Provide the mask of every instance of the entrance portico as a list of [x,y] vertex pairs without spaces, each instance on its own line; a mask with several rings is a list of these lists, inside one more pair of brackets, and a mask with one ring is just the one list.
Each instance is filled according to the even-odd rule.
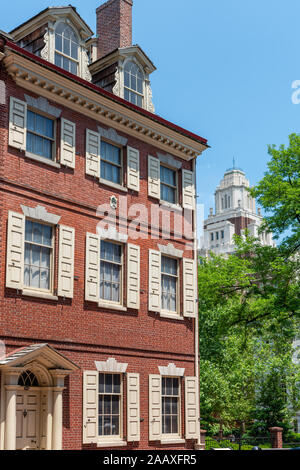
[[0,360],[1,382],[0,421],[0,450],[13,450],[39,449],[56,450],[62,450],[62,420],[63,416],[62,395],[64,388],[64,378],[72,372],[80,368],[47,344],[34,344],[17,350]]

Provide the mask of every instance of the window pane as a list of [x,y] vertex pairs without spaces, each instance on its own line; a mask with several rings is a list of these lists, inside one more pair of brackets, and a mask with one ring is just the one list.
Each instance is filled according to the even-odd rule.
[[27,129],[30,130],[34,131],[35,129],[35,114],[33,112],[29,111],[28,110],[27,117]]
[[105,379],[105,393],[112,393],[112,375],[110,374],[106,374],[105,377],[106,381]]
[[32,241],[32,238],[33,224],[30,220],[26,220],[25,229],[25,240],[28,241]]
[[45,118],[42,116],[38,114],[36,114],[36,132],[40,134],[45,135]]
[[63,40],[63,53],[66,55],[70,56],[71,54],[71,49],[70,45],[71,47],[70,40],[68,38],[64,37]]
[[55,54],[55,65],[59,67],[62,67],[62,56],[56,53]]
[[71,46],[71,57],[77,60],[78,58],[78,45],[72,41]]
[[38,267],[33,267],[35,266],[31,267],[30,280],[30,286],[34,287],[35,288],[39,288],[40,286],[40,271]]
[[112,435],[119,435],[119,416],[113,416],[112,419]]
[[37,223],[33,223],[33,241],[36,243],[42,243],[42,225]]
[[111,414],[111,397],[109,396],[105,396],[104,399],[104,414],[109,415]]
[[100,393],[104,393],[104,374],[99,374],[99,391]]
[[32,261],[32,265],[40,267],[40,252],[41,248],[39,246],[31,245],[31,251]]
[[115,415],[119,415],[119,397],[117,396],[113,396],[112,399],[112,414]]
[[78,67],[76,63],[72,61],[70,61],[70,70],[69,70],[72,74],[77,75],[77,73]]
[[58,34],[56,34],[55,37],[55,49],[62,52],[62,36]]
[[63,58],[63,66],[62,64],[63,69],[66,69],[64,70],[69,71],[70,65],[70,60],[64,57]]
[[41,270],[40,283],[40,287],[41,289],[45,289],[49,290],[50,286],[49,277],[49,270],[45,269],[47,270]]
[[52,244],[52,227],[45,225],[43,225],[43,244],[49,246],[53,245]]
[[120,375],[116,375],[118,374],[114,375],[114,381],[113,379],[114,385],[114,393],[120,393]]

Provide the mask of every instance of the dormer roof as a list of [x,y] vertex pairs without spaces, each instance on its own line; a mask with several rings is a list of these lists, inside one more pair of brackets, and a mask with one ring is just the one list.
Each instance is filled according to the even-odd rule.
[[15,41],[19,41],[24,37],[31,33],[49,21],[54,22],[62,18],[69,20],[77,29],[82,39],[86,40],[91,37],[94,33],[93,32],[82,18],[77,12],[76,8],[72,6],[61,6],[59,7],[49,7],[39,13],[22,24],[10,31],[10,35],[14,38]]

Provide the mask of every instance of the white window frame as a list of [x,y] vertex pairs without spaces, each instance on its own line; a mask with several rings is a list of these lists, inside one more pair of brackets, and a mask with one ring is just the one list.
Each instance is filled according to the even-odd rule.
[[27,242],[25,238],[26,238],[26,221],[30,221],[37,224],[42,225],[48,226],[52,228],[52,242],[51,247],[46,247],[51,249],[50,260],[50,264],[49,289],[43,289],[25,285],[25,280],[23,283],[23,293],[49,294],[53,296],[54,289],[55,253],[56,230],[56,226],[40,221],[27,217],[25,218],[24,241],[24,276],[25,274],[25,244],[28,243],[33,244],[37,246],[44,246],[33,242]]
[[[27,124],[26,129],[26,153],[25,151],[26,156],[45,162],[46,164],[57,163],[56,159],[57,151],[57,119],[49,115],[42,111],[33,108],[28,105],[26,113]],[[53,132],[54,138],[52,139],[37,133],[33,132],[28,129],[28,112],[31,112],[37,115],[39,115],[53,121]],[[44,156],[33,153],[27,150],[27,144],[28,132],[33,134],[52,141],[52,158],[50,159]]]
[[[177,273],[176,280],[177,278],[176,287],[176,307],[177,307],[176,311],[164,310],[162,307],[162,284],[161,287],[161,316],[163,316],[173,318],[182,318],[180,314],[180,285],[181,281],[180,276],[180,259],[173,256],[166,255],[162,253],[161,254],[161,274],[160,272],[161,278],[163,274],[162,269],[162,259],[163,257],[173,259],[177,262]],[[176,276],[170,275],[171,277],[175,277]],[[169,275],[166,272],[165,275]]]
[[121,275],[120,288],[120,302],[109,301],[107,300],[101,299],[100,295],[100,287],[99,290],[99,297],[98,302],[99,306],[111,308],[128,309],[124,305],[124,264],[125,260],[124,249],[125,248],[124,243],[120,243],[109,239],[100,238],[100,257],[99,261],[100,265],[99,276],[99,281],[101,282],[101,242],[107,242],[112,244],[121,246],[121,264],[103,260],[105,262],[117,264],[121,267],[120,277]]
[[[161,440],[164,441],[176,439],[181,439],[182,437],[182,408],[181,404],[182,398],[182,378],[178,376],[168,376],[162,375],[161,378]],[[177,379],[179,387],[178,388],[179,392],[178,399],[178,433],[172,434],[167,433],[163,433],[163,411],[162,407],[163,397],[164,396],[162,391],[163,389],[162,385],[163,379],[169,379],[167,378],[176,379]]]
[[[117,373],[106,371],[100,372],[99,370],[98,375],[98,381],[99,383],[100,374],[107,375],[120,375],[120,385],[119,404],[119,412],[120,410],[119,419],[119,435],[100,435],[99,431],[99,418],[100,414],[98,409],[97,424],[97,437],[99,441],[105,443],[105,442],[110,443],[116,442],[117,443],[123,440],[124,436],[123,437],[124,431],[123,432],[124,424],[124,390],[123,383],[124,373]],[[98,391],[98,401],[100,395],[106,395],[105,394],[100,394],[100,391]],[[113,395],[118,395],[116,394],[110,394]]]

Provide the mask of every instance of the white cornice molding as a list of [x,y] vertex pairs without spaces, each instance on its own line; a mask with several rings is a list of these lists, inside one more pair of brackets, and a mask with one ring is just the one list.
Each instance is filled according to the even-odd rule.
[[170,362],[168,366],[158,366],[159,371],[161,376],[168,376],[183,377],[185,372],[185,368],[180,368],[176,367],[176,365]]
[[162,245],[158,244],[158,247],[161,253],[168,256],[172,256],[178,258],[182,258],[183,256],[183,251],[175,248],[174,245],[169,243],[168,245]]
[[19,86],[48,99],[98,121],[109,127],[113,126],[118,130],[150,144],[163,151],[174,155],[187,161],[197,157],[207,148],[205,144],[195,140],[163,124],[121,104],[108,97],[103,96],[95,90],[88,88],[82,84],[73,81],[57,71],[46,69],[33,61],[7,48],[4,63],[9,74]]
[[105,362],[103,362],[95,361],[95,365],[98,372],[115,373],[125,373],[127,369],[128,365],[127,363],[121,363],[117,362],[115,358],[110,358]]
[[21,205],[22,210],[24,215],[35,220],[48,223],[55,225],[57,225],[62,217],[54,214],[49,213],[45,207],[39,205],[34,208],[29,207],[27,206]]
[[116,129],[111,128],[107,130],[99,126],[98,127],[98,132],[101,136],[102,137],[115,143],[118,145],[127,146],[128,139],[119,135],[115,130]]
[[53,106],[51,106],[46,98],[41,97],[37,98],[37,99],[25,94],[25,99],[28,105],[33,108],[44,112],[56,118],[58,118],[61,116],[62,110]]

